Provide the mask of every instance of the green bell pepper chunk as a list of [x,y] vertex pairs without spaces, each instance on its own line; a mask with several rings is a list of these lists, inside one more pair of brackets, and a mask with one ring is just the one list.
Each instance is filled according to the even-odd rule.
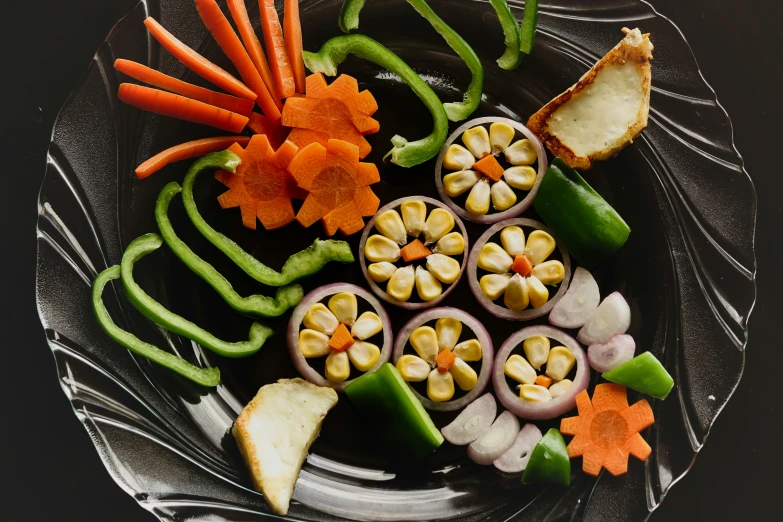
[[126,295],[130,302],[149,319],[165,329],[197,342],[201,345],[222,356],[236,358],[249,356],[258,351],[273,331],[260,323],[254,322],[251,327],[248,340],[243,342],[231,343],[221,340],[193,323],[173,313],[151,297],[133,280],[133,271],[135,263],[143,257],[159,248],[163,242],[160,236],[156,234],[146,234],[131,242],[123,255],[121,266],[121,277]]
[[651,352],[645,352],[610,371],[602,374],[602,378],[608,381],[659,399],[665,399],[674,387],[674,380],[657,358]]
[[[310,247],[291,256],[284,265],[280,273],[260,262],[228,237],[212,228],[199,213],[193,195],[193,186],[198,176],[204,169],[198,167],[199,161],[189,169],[183,182],[182,195],[186,213],[198,231],[211,243],[220,250],[253,279],[263,284],[276,287],[283,286],[318,272],[330,261],[345,263],[353,262],[354,258],[349,245],[345,241],[327,240],[316,240]],[[206,156],[201,160],[233,173],[241,161],[237,155],[229,151],[224,151]]]
[[387,443],[389,447],[402,454],[413,457],[423,456],[431,452],[443,443],[443,437],[420,402],[412,392],[408,384],[402,378],[398,370],[391,363],[385,363],[376,371],[357,378],[345,388],[345,393],[367,421]]
[[538,0],[525,0],[524,17],[521,23],[520,32],[520,51],[526,55],[531,53],[534,45],[535,40],[538,15]]
[[519,66],[522,60],[520,27],[506,0],[489,0],[497,15],[504,34],[504,42],[506,46],[505,53],[496,61],[499,67],[506,70],[512,70]]
[[581,177],[577,171],[569,167],[559,158],[555,158],[542,179],[534,203],[534,208],[571,254],[585,269],[591,269],[601,261],[612,255],[624,245],[630,233],[630,228],[614,209]]
[[433,129],[431,134],[420,140],[409,142],[398,134],[391,139],[394,146],[389,153],[393,163],[403,167],[411,167],[422,163],[436,156],[447,139],[448,129],[448,117],[437,95],[404,61],[391,51],[376,41],[366,36],[353,34],[335,37],[327,41],[317,53],[303,52],[303,58],[308,69],[315,73],[319,72],[331,76],[337,75],[337,67],[351,54],[374,63],[399,76],[414,92],[431,112],[433,120]]
[[200,368],[191,364],[180,357],[174,355],[141,340],[132,334],[118,327],[113,321],[107,311],[102,299],[103,291],[109,282],[120,278],[121,272],[120,266],[111,266],[97,276],[92,288],[92,299],[93,311],[100,326],[110,338],[130,351],[154,362],[173,371],[197,384],[208,387],[217,386],[220,382],[220,372],[218,368]]
[[560,431],[552,427],[544,436],[534,448],[521,480],[523,484],[542,484],[566,487],[570,485],[570,458],[567,451],[565,442]]

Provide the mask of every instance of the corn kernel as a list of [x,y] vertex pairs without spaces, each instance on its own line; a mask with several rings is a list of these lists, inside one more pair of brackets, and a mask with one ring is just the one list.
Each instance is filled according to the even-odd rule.
[[513,144],[504,151],[505,158],[510,164],[515,166],[526,165],[531,165],[535,163],[537,159],[537,153],[532,143],[527,139],[522,139]]
[[570,379],[564,379],[560,381],[551,385],[549,388],[550,393],[553,399],[557,398],[565,393],[569,390],[573,383]]
[[426,302],[432,301],[442,295],[442,285],[429,271],[419,265],[415,270],[415,284],[419,297]]
[[544,285],[555,285],[560,283],[564,279],[565,271],[564,266],[560,261],[554,260],[550,260],[537,265],[532,269],[531,274],[540,280]]
[[445,284],[451,284],[458,278],[461,268],[460,263],[451,257],[441,254],[431,254],[427,259],[426,265],[428,270],[439,280]]
[[454,380],[461,390],[466,391],[470,391],[476,386],[478,378],[475,370],[471,366],[461,359],[457,358],[452,366],[449,370],[449,373],[453,376]]
[[539,279],[534,276],[530,276],[526,278],[530,303],[533,308],[540,308],[549,300],[549,293],[546,287]]
[[305,358],[321,357],[326,355],[330,352],[329,341],[330,337],[325,334],[315,330],[309,329],[304,329],[300,331],[299,336],[298,343],[300,351]]
[[304,327],[324,333],[330,336],[334,333],[338,326],[339,322],[332,312],[322,303],[317,303],[308,310],[303,319]]
[[465,170],[447,174],[443,179],[443,186],[448,196],[453,198],[461,195],[473,187],[481,178],[481,174],[472,170]]
[[515,166],[505,170],[503,177],[507,184],[513,188],[520,190],[527,191],[531,190],[535,184],[537,177],[536,170],[529,166]]
[[572,352],[567,348],[563,346],[558,346],[551,349],[546,366],[546,375],[550,377],[555,381],[560,381],[567,377],[569,373],[575,364],[576,360]]
[[401,217],[397,211],[392,209],[389,209],[380,214],[376,219],[375,224],[375,228],[384,236],[400,245],[405,245],[407,242],[406,230]]
[[325,368],[325,378],[331,382],[337,383],[345,381],[350,375],[350,364],[348,354],[344,351],[339,352],[333,351],[329,353],[326,359]]
[[480,159],[490,154],[491,153],[490,138],[488,133],[485,127],[480,125],[464,131],[461,139],[467,148],[476,158]]
[[534,402],[544,402],[552,400],[552,397],[549,389],[533,384],[524,384],[520,386],[520,398],[527,401]]
[[386,289],[387,293],[392,297],[398,300],[404,302],[410,299],[415,283],[415,272],[414,267],[411,265],[399,269],[394,272],[389,280]]
[[493,206],[495,210],[502,211],[509,209],[517,202],[517,197],[513,190],[502,180],[501,180],[491,185],[490,193]]
[[507,226],[502,230],[500,235],[501,243],[504,249],[510,256],[515,257],[518,255],[524,254],[525,248],[525,235],[523,229],[518,226]]
[[451,213],[441,208],[434,208],[426,220],[424,229],[425,243],[430,244],[436,242],[454,228],[455,224],[454,218]]
[[410,344],[419,356],[433,368],[435,365],[435,360],[439,352],[437,335],[434,329],[428,326],[421,326],[412,331],[409,340]]
[[516,133],[515,129],[506,123],[499,122],[491,123],[489,132],[490,136],[490,141],[493,153],[499,153],[505,150],[511,143]]
[[368,272],[372,280],[378,283],[388,281],[397,269],[395,265],[389,262],[372,263],[368,267]]
[[531,263],[534,266],[545,261],[554,250],[556,246],[554,238],[548,233],[541,230],[534,230],[528,237],[524,253]]
[[479,254],[477,264],[479,268],[497,274],[504,274],[509,272],[513,263],[513,259],[504,249],[494,242],[487,242],[482,248]]
[[407,232],[410,236],[417,237],[423,232],[425,224],[426,214],[426,204],[421,201],[407,201],[401,205],[400,209],[404,225]]
[[376,234],[369,237],[365,244],[364,250],[366,258],[372,262],[396,262],[400,256],[400,248],[398,244],[384,236]]
[[453,354],[458,358],[468,362],[474,362],[482,359],[482,347],[477,339],[471,339],[458,343],[453,350]]
[[534,383],[537,376],[536,372],[527,361],[522,356],[515,354],[508,358],[504,365],[504,372],[506,376],[522,384],[530,384]]
[[521,311],[528,307],[530,302],[529,297],[529,289],[526,281],[520,274],[514,274],[509,281],[504,297],[504,303],[507,308],[514,311]]
[[346,350],[350,361],[356,369],[362,372],[367,372],[377,363],[380,358],[380,348],[372,343],[362,341],[358,341]]
[[456,144],[451,144],[448,148],[444,157],[443,164],[444,167],[449,170],[456,171],[468,169],[475,163],[475,157],[465,148]]
[[465,204],[465,209],[470,213],[476,215],[484,215],[488,212],[490,203],[490,195],[491,191],[489,183],[487,179],[481,179],[474,185],[469,194]]
[[438,341],[439,349],[442,350],[446,349],[450,350],[454,349],[461,334],[462,330],[462,323],[457,319],[446,317],[444,317],[437,320],[435,328]]
[[463,236],[460,232],[452,232],[440,238],[433,249],[432,248],[433,253],[437,253],[449,256],[463,255],[465,247],[465,240]]
[[427,396],[434,402],[444,402],[449,400],[453,397],[455,390],[453,376],[448,372],[439,372],[436,368],[430,372],[427,381]]
[[479,282],[483,292],[489,299],[493,301],[499,298],[505,292],[511,277],[507,272],[506,274],[487,274],[482,277]]
[[550,341],[547,337],[539,335],[527,337],[523,343],[523,349],[529,362],[534,369],[540,370],[541,366],[547,362],[550,351]]
[[358,305],[356,297],[354,294],[347,292],[342,292],[333,295],[328,302],[328,307],[338,320],[339,321],[349,326],[353,325],[358,313]]
[[357,339],[361,340],[365,340],[381,332],[383,328],[383,324],[379,316],[375,312],[366,311],[356,320],[351,329],[351,335]]
[[431,370],[430,366],[422,359],[414,355],[406,354],[400,357],[396,364],[396,366],[404,380],[408,382],[421,382],[427,379]]

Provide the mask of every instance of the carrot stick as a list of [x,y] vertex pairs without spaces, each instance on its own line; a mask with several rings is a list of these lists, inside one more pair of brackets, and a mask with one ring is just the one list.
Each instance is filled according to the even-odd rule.
[[264,37],[277,93],[283,98],[287,98],[295,93],[296,88],[291,65],[287,52],[283,32],[275,6],[274,0],[259,0],[259,6]]
[[183,120],[212,126],[229,132],[240,133],[245,127],[248,121],[247,117],[195,100],[175,94],[160,90],[133,84],[124,83],[119,86],[118,96],[120,100],[139,109]]
[[251,100],[255,100],[258,96],[253,91],[226,71],[205,58],[176,38],[151,17],[147,17],[144,23],[151,35],[178,60],[195,73],[219,87],[237,96]]
[[278,108],[282,108],[281,97],[277,92],[274,80],[261,44],[251,24],[244,0],[227,0],[227,4],[248,53],[267,87],[270,94],[277,104]]
[[305,93],[306,81],[305,69],[302,52],[303,51],[302,34],[299,11],[299,0],[285,0],[284,5],[284,35],[288,57],[291,63],[292,71],[295,84],[295,89],[297,93]]
[[273,120],[279,119],[281,114],[258,71],[241,42],[215,0],[195,0],[196,7],[202,20],[223,51],[235,66],[243,80],[257,95],[256,101],[266,116]]
[[223,137],[215,137],[186,142],[167,149],[159,153],[145,161],[136,168],[135,173],[139,179],[144,179],[168,165],[176,162],[224,150],[231,146],[234,143],[244,146],[250,141],[250,137],[246,136],[225,136]]

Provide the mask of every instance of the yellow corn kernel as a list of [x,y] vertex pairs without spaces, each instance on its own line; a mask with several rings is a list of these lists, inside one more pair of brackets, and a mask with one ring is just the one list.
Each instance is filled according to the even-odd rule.
[[464,253],[465,245],[465,240],[463,236],[460,232],[452,232],[439,239],[432,251],[435,253],[451,256],[456,256]]
[[536,372],[527,361],[522,356],[515,354],[508,358],[504,365],[504,372],[506,376],[517,382],[524,384],[530,384],[534,383],[537,376]]
[[462,323],[457,319],[446,317],[444,317],[437,320],[435,328],[439,347],[439,352],[446,349],[453,350],[457,344],[462,331]]
[[348,354],[344,351],[341,352],[333,351],[329,353],[326,359],[325,368],[325,375],[327,380],[334,383],[344,382],[350,375],[350,364]]
[[513,258],[500,246],[496,243],[492,242],[487,242],[482,248],[479,254],[477,264],[479,268],[497,274],[504,274],[509,272],[513,263]]
[[546,366],[546,375],[550,377],[555,381],[560,381],[566,378],[575,364],[576,360],[572,352],[567,348],[563,346],[557,346],[552,348],[549,354]]
[[564,265],[559,261],[555,260],[551,260],[535,265],[530,273],[546,285],[552,285],[559,284],[564,278],[565,272]]
[[426,302],[432,301],[442,295],[442,287],[441,282],[436,279],[429,271],[419,265],[415,270],[415,284],[419,297]]
[[532,143],[527,139],[522,139],[513,144],[504,151],[505,158],[510,164],[515,166],[524,165],[531,165],[535,163],[537,159],[537,153]]
[[395,265],[389,262],[372,263],[368,267],[368,272],[372,280],[378,283],[388,281],[397,269]]
[[407,201],[401,205],[400,210],[405,228],[407,232],[410,236],[417,237],[423,232],[426,218],[426,204],[422,201]]
[[475,370],[471,366],[461,359],[457,358],[452,366],[449,370],[449,372],[461,390],[466,391],[470,391],[476,386],[478,378]]
[[351,335],[359,340],[365,340],[381,332],[383,328],[383,324],[379,316],[373,312],[367,311],[360,316],[353,325],[351,329]]
[[505,150],[511,143],[516,133],[515,129],[506,123],[498,122],[490,124],[489,136],[490,134],[490,143],[492,148],[492,152],[497,154]]
[[524,384],[520,386],[520,398],[527,401],[534,402],[544,402],[552,400],[552,397],[549,389],[539,385],[531,384]]
[[399,269],[394,272],[388,282],[386,290],[389,295],[399,301],[407,301],[411,297],[415,282],[415,272],[414,267],[411,265]]
[[493,301],[499,298],[505,292],[512,275],[507,273],[505,274],[487,274],[481,277],[479,283],[482,290],[486,297]]
[[457,344],[454,348],[453,353],[456,357],[464,361],[471,362],[482,360],[482,348],[477,339],[470,339]]
[[400,248],[398,244],[384,236],[376,234],[369,237],[365,244],[364,250],[366,259],[373,262],[396,262],[400,256]]
[[468,169],[475,163],[475,157],[465,148],[456,144],[451,144],[448,148],[444,157],[443,164],[444,167],[449,170],[456,171]]
[[534,276],[530,276],[526,278],[530,303],[533,308],[540,308],[549,300],[549,293],[546,287],[539,279]]
[[427,257],[426,265],[428,270],[439,280],[445,284],[451,284],[458,278],[461,268],[460,263],[451,257],[441,254],[432,254]]
[[425,243],[430,244],[436,242],[454,228],[455,224],[454,218],[451,213],[441,208],[435,208],[429,215],[425,223],[424,231]]
[[300,351],[305,358],[321,357],[326,355],[330,352],[329,341],[330,337],[325,334],[315,330],[309,329],[304,329],[300,331],[299,336],[298,343]]
[[529,166],[515,166],[505,170],[503,177],[507,184],[513,188],[520,190],[527,191],[531,190],[535,184],[537,178],[537,174],[536,170]]
[[514,274],[509,281],[504,297],[504,303],[507,308],[514,311],[521,311],[528,307],[530,302],[529,293],[529,289],[526,281],[520,274]]
[[490,195],[491,191],[489,183],[487,179],[481,179],[472,188],[467,198],[465,205],[465,209],[470,213],[476,215],[484,215],[488,212],[490,204]]
[[532,367],[538,370],[547,362],[550,351],[550,339],[541,335],[536,335],[527,338],[523,343],[523,349],[528,360]]
[[491,153],[490,138],[488,133],[485,127],[479,125],[463,132],[462,139],[463,142],[467,148],[476,158],[480,159],[490,154]]
[[491,185],[490,193],[493,206],[495,210],[502,211],[509,209],[517,202],[517,197],[513,190],[502,180],[501,180]]
[[554,399],[562,395],[569,390],[573,383],[570,379],[564,379],[551,385],[549,388],[550,393],[553,399]]
[[368,371],[377,363],[380,358],[380,348],[372,343],[361,341],[357,341],[346,350],[346,351],[351,362],[356,369],[362,372]]
[[431,370],[430,366],[422,359],[414,355],[406,354],[400,357],[396,364],[396,367],[399,371],[403,379],[408,382],[421,382],[426,380]]
[[434,402],[444,402],[450,400],[453,396],[455,392],[454,384],[454,380],[450,372],[439,372],[436,368],[430,372],[427,381],[427,396]]
[[503,248],[510,256],[515,257],[518,255],[524,254],[525,248],[525,235],[523,229],[518,226],[506,226],[501,232],[500,237]]
[[436,358],[439,352],[437,335],[434,329],[428,326],[420,326],[411,332],[409,342],[419,356],[432,367],[434,367]]
[[307,328],[321,332],[331,336],[335,331],[339,325],[339,322],[332,312],[322,303],[317,303],[308,310],[303,319],[303,325]]
[[341,292],[332,296],[328,302],[328,307],[338,320],[339,321],[349,326],[353,325],[358,313],[358,305],[356,297],[354,294],[347,292]]
[[481,174],[472,170],[465,170],[447,174],[443,179],[444,188],[448,196],[453,198],[461,195],[473,187],[481,178]]
[[524,253],[533,266],[543,262],[549,257],[556,247],[556,243],[553,237],[549,234],[541,230],[534,230],[528,237]]
[[382,235],[400,245],[405,245],[407,242],[406,230],[401,217],[397,211],[392,209],[390,209],[385,211],[376,218],[375,227]]

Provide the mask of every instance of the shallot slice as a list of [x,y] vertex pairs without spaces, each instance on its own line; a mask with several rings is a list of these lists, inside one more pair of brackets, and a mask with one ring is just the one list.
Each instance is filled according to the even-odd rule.
[[493,423],[489,430],[477,440],[470,444],[467,451],[468,457],[479,465],[490,465],[512,446],[520,430],[519,421],[515,415],[509,411],[504,411]]
[[600,293],[598,285],[589,271],[581,267],[577,267],[567,292],[563,297],[554,307],[549,316],[549,323],[562,328],[578,328],[584,325],[598,308],[600,300]]
[[578,333],[577,340],[585,345],[608,342],[614,335],[625,333],[630,326],[631,316],[630,308],[624,297],[618,292],[614,292],[605,298]]
[[634,357],[635,347],[634,339],[630,335],[624,334],[619,334],[612,337],[607,343],[603,344],[596,343],[592,344],[588,347],[588,360],[591,367],[598,372],[603,373],[608,372],[630,360]]
[[491,393],[487,393],[482,396],[471,403],[448,425],[440,430],[445,439],[452,444],[460,446],[470,444],[482,436],[490,429],[497,414],[497,404],[494,397]]
[[541,431],[534,424],[528,423],[521,430],[517,436],[513,445],[504,453],[494,461],[494,465],[497,469],[506,473],[520,473],[524,471],[529,460],[533,450],[542,437]]

